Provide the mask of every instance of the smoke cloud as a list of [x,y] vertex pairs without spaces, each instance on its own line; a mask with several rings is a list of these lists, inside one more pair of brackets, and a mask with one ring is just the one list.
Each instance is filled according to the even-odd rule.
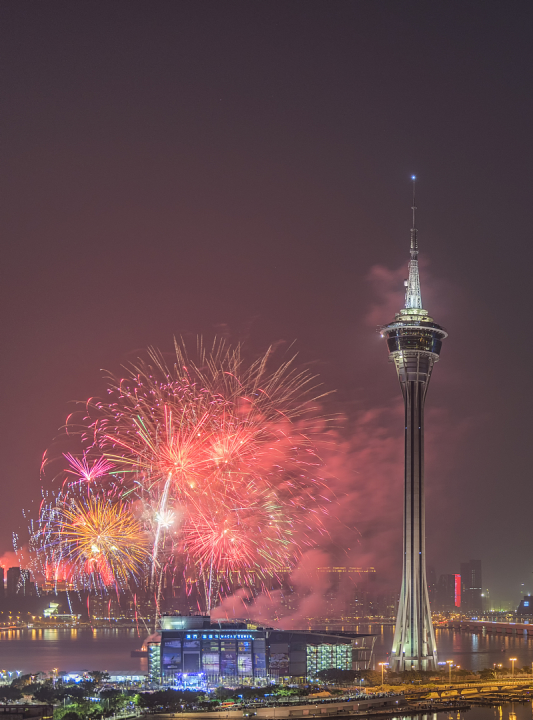
[[[368,589],[368,575],[351,573],[352,583],[332,587],[330,575],[316,571],[320,567],[343,566],[365,570],[371,567],[376,569],[372,592],[399,591],[401,575],[403,501],[403,402],[399,391],[385,406],[376,407],[370,390],[364,395],[373,407],[345,414],[342,429],[329,432],[327,442],[321,452],[325,465],[327,481],[333,497],[325,523],[329,534],[318,539],[316,548],[305,553],[290,578],[289,584],[293,591],[290,604],[281,589],[252,598],[244,589],[225,599],[213,613],[214,617],[241,618],[246,617],[287,629],[302,626],[307,617],[327,616],[329,610],[341,615],[355,590],[353,582],[363,589]],[[466,418],[454,423],[443,409],[429,406],[426,412],[426,476],[432,479],[426,495],[434,536],[438,537],[445,532],[444,524],[450,501],[446,497],[444,480],[450,471],[450,453],[443,454],[442,447],[457,448],[468,434],[472,419]],[[364,319],[365,325],[373,327],[389,322],[404,304],[403,280],[407,273],[406,265],[394,270],[381,266],[373,266],[367,279],[373,295],[373,301]],[[423,288],[423,304],[440,317],[446,317],[453,293],[445,283],[431,278],[426,263],[421,263],[422,274],[427,284],[427,291]]]

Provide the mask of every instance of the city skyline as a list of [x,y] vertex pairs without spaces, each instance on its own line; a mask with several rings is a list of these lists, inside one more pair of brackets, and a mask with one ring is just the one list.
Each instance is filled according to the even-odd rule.
[[75,403],[106,392],[100,367],[117,373],[147,346],[159,346],[169,357],[173,336],[220,335],[239,341],[256,357],[274,342],[283,351],[295,341],[300,360],[321,374],[326,390],[336,390],[329,406],[344,417],[336,467],[341,504],[328,554],[350,566],[375,566],[387,585],[399,583],[402,487],[401,405],[395,377],[383,367],[383,346],[374,329],[399,309],[405,272],[403,230],[409,219],[407,177],[420,176],[418,223],[425,239],[422,277],[432,315],[453,330],[432,396],[427,421],[427,559],[443,573],[455,573],[466,558],[482,559],[485,585],[496,598],[518,600],[532,577],[529,556],[529,395],[529,267],[531,263],[529,43],[526,30],[532,10],[508,10],[491,1],[482,14],[461,4],[443,6],[347,3],[328,8],[312,0],[283,7],[238,3],[209,7],[161,2],[156,12],[133,0],[128,7],[128,23],[116,7],[97,2],[84,8],[65,5],[53,16],[45,6],[0,8],[2,42],[5,49],[4,92],[2,308],[4,335],[0,474],[3,480],[0,546],[7,568],[15,565],[12,532],[24,543],[25,519],[40,504],[40,462]]

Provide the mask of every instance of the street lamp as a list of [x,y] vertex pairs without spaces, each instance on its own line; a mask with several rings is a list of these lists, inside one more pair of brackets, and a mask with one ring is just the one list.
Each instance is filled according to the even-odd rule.
[[451,685],[451,673],[453,662],[454,661],[450,660],[445,662],[449,665],[449,681]]
[[512,663],[512,677],[514,677],[514,663],[515,663],[517,659],[515,658],[509,658]]
[[385,662],[379,662],[381,663],[377,663],[381,666],[382,672],[382,680],[381,684],[383,687],[384,681],[384,667],[389,665]]

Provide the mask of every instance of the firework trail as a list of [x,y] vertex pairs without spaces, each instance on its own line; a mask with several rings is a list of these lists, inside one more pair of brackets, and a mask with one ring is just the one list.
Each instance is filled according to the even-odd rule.
[[[83,420],[77,425],[70,419],[66,434],[80,438],[83,452],[63,454],[70,466],[63,474],[62,496],[57,505],[45,503],[34,546],[47,561],[59,558],[86,580],[97,569],[104,585],[113,576],[124,586],[126,574],[135,575],[145,560],[138,521],[150,539],[151,568],[149,574],[159,604],[162,577],[169,567],[182,567],[201,581],[208,611],[215,602],[221,578],[237,574],[246,585],[246,576],[265,579],[292,570],[304,550],[313,547],[324,530],[323,521],[330,495],[321,474],[322,463],[316,448],[325,427],[317,405],[315,377],[294,367],[294,359],[271,369],[271,352],[247,365],[239,348],[216,342],[207,350],[200,341],[193,360],[182,344],[175,344],[175,359],[170,367],[158,351],[150,350],[147,358],[129,366],[123,379],[109,378],[107,400],[89,400]],[[101,555],[101,566],[91,554],[91,545],[72,535],[73,519],[90,506],[92,514],[102,515],[104,504],[101,498],[105,498],[110,512],[118,506],[132,524],[130,532],[141,553],[118,569],[109,544]],[[133,507],[140,521],[133,520]]]

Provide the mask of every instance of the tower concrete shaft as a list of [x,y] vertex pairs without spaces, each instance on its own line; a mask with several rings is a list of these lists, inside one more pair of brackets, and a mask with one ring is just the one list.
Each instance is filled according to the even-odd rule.
[[406,293],[405,308],[396,314],[394,322],[380,328],[382,336],[386,337],[389,351],[389,358],[395,365],[405,405],[405,493],[404,502],[403,577],[391,658],[392,669],[399,671],[414,669],[419,670],[437,669],[437,650],[430,609],[426,578],[425,545],[424,454],[424,404],[433,366],[438,361],[442,343],[447,334],[443,328],[435,324],[427,311],[422,309],[418,268],[418,245],[414,217],[415,205],[413,192],[413,227],[411,231],[411,258],[409,264],[409,279],[405,281]]

